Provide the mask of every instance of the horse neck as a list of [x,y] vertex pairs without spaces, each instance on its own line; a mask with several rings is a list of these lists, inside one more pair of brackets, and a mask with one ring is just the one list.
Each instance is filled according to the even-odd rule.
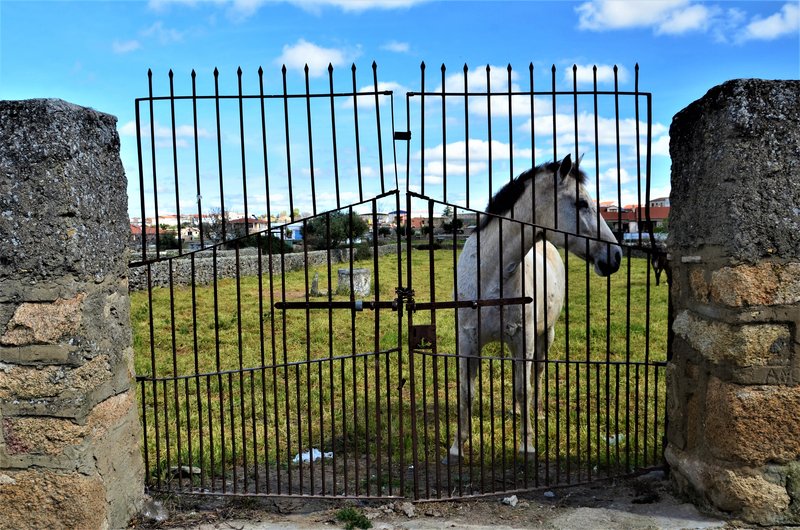
[[480,234],[480,245],[483,255],[487,257],[486,263],[494,263],[494,267],[501,261],[503,269],[514,264],[519,264],[532,249],[541,230],[531,227],[532,220],[529,208],[527,217],[521,208],[514,207],[514,220],[504,220],[496,219],[489,223]]

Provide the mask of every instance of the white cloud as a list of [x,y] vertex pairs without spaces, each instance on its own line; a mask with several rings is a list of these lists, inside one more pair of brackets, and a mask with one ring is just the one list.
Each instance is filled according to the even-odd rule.
[[[594,79],[594,69],[596,66],[597,72],[597,79],[598,85],[606,83],[610,84],[614,82],[614,66],[610,65],[588,65],[590,64],[582,65],[578,64],[575,73],[578,85],[593,85]],[[620,83],[626,83],[630,77],[628,71],[625,67],[617,66],[617,78]],[[573,82],[573,68],[564,69],[564,80],[570,84]]]
[[678,34],[707,29],[715,10],[704,5],[690,2],[690,0],[655,0],[645,1],[613,0],[592,0],[581,4],[576,8],[579,18],[579,28],[584,30],[601,31],[634,28],[653,28],[657,34]]
[[390,41],[381,46],[381,49],[392,52],[399,53],[408,53],[410,49],[410,45],[406,42]]
[[396,9],[409,7],[427,0],[149,0],[148,7],[152,10],[159,12],[164,11],[168,6],[176,4],[194,7],[200,4],[214,4],[227,8],[230,16],[235,19],[244,19],[253,15],[264,5],[282,2],[292,4],[306,11],[316,14],[321,14],[323,8],[328,7],[338,8],[346,12],[360,12],[372,9]]
[[307,64],[309,68],[309,76],[316,77],[323,75],[327,70],[329,64],[335,67],[342,66],[355,59],[359,53],[346,51],[342,49],[322,47],[301,38],[294,45],[284,45],[282,53],[274,62],[279,65],[285,65],[288,69],[303,70]]
[[656,34],[666,34],[677,35],[686,33],[692,31],[704,31],[708,29],[716,9],[699,4],[690,5],[683,9],[677,9],[670,12],[666,15],[664,20],[660,22],[656,29]]
[[168,44],[176,42],[180,42],[183,38],[183,32],[173,29],[164,27],[163,22],[157,21],[140,33],[143,37],[156,39],[161,44]]
[[788,3],[782,7],[780,11],[766,18],[756,18],[749,23],[743,30],[738,39],[739,41],[758,40],[773,40],[789,34],[797,35],[800,30],[800,5]]
[[[155,139],[156,147],[172,147],[172,130],[170,127],[161,125],[156,121],[152,132]],[[178,125],[175,129],[176,147],[182,148],[190,146],[188,140],[193,140],[194,136],[194,126],[188,125]],[[136,137],[136,125],[135,121],[129,121],[119,127],[119,133],[121,136]],[[143,122],[140,127],[143,140],[149,141],[151,131],[149,122]],[[205,128],[199,128],[197,131],[198,138],[211,138],[212,136]]]
[[140,42],[136,40],[132,40],[122,41],[115,40],[112,44],[112,49],[114,53],[120,54],[124,54],[129,53],[141,48]]

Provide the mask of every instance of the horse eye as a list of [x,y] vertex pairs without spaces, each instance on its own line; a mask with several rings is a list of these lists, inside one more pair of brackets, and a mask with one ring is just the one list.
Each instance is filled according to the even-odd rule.
[[588,202],[584,199],[581,199],[577,201],[576,205],[578,209],[587,209],[589,206]]

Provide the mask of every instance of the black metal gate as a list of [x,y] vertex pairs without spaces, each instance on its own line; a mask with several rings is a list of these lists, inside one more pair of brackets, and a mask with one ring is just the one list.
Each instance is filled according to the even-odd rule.
[[[597,90],[578,91],[576,71],[572,90],[558,91],[554,67],[548,89],[535,89],[532,64],[525,88],[511,68],[447,76],[444,66],[433,90],[427,89],[424,63],[419,91],[406,93],[405,130],[396,130],[394,93],[380,88],[375,63],[369,85],[359,88],[355,65],[342,91],[329,67],[326,91],[312,92],[309,71],[304,72],[304,91],[290,92],[287,70],[282,71],[280,91],[266,92],[263,71],[258,70],[258,93],[243,93],[243,71],[238,72],[236,89],[225,90],[215,69],[212,89],[199,96],[196,74],[178,96],[170,71],[167,96],[155,96],[151,74],[149,96],[136,101],[141,219],[134,225],[136,258],[131,265],[132,311],[148,484],[153,491],[199,494],[441,498],[501,493],[623,475],[662,463],[667,289],[656,284],[659,251],[646,208],[638,210],[639,230],[617,274],[603,279],[590,274],[590,265],[566,253],[566,303],[553,346],[537,364],[545,374],[535,391],[543,404],[543,416],[534,420],[534,453],[516,451],[521,437],[512,380],[515,362],[501,343],[485,347],[464,459],[442,463],[458,424],[458,307],[481,312],[491,307],[535,302],[523,296],[465,300],[455,298],[456,266],[463,242],[486,215],[484,206],[495,191],[524,169],[571,154],[593,156],[596,201],[601,199],[601,166],[617,167],[618,227],[623,223],[621,173],[633,166],[639,205],[650,203],[650,93],[634,92]],[[616,131],[609,147],[601,137],[606,113],[613,113]],[[634,154],[620,139],[621,123],[636,128]]]

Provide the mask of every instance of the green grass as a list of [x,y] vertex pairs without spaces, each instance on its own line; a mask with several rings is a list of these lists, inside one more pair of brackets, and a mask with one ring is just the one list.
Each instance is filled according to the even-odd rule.
[[[321,289],[336,289],[336,264],[329,287],[326,266],[280,275],[220,280],[215,285],[166,288],[134,293],[131,298],[136,373],[156,379],[140,386],[147,433],[147,456],[152,480],[168,479],[170,466],[193,464],[209,476],[238,474],[237,481],[257,479],[247,471],[256,463],[267,468],[264,484],[275,474],[286,474],[287,485],[314,479],[313,472],[291,463],[292,457],[312,447],[334,452],[340,462],[318,463],[333,471],[347,459],[350,473],[326,486],[337,492],[350,483],[350,493],[393,491],[411,462],[431,473],[443,473],[435,464],[446,452],[456,427],[457,361],[451,356],[455,351],[455,310],[436,310],[436,349],[409,353],[407,345],[408,316],[390,310],[352,312],[347,309],[277,310],[274,301],[302,301],[316,271]],[[568,303],[558,325],[541,393],[548,416],[536,423],[538,461],[556,465],[556,474],[611,472],[659,463],[664,403],[664,376],[647,363],[666,360],[667,286],[657,286],[644,258],[625,259],[619,272],[608,279],[596,276],[581,259],[567,256],[569,283]],[[514,448],[519,435],[513,411],[511,362],[502,346],[490,345],[484,350],[479,401],[473,407],[473,425],[466,464],[473,481],[492,470],[522,463]],[[416,302],[431,301],[431,284],[437,301],[452,300],[454,252],[446,250],[410,252]],[[380,300],[393,301],[399,273],[406,284],[406,254],[380,257],[376,271],[371,260],[354,264],[371,269]],[[413,313],[413,324],[431,323],[431,311]],[[311,301],[327,301],[328,297],[312,297]]]

